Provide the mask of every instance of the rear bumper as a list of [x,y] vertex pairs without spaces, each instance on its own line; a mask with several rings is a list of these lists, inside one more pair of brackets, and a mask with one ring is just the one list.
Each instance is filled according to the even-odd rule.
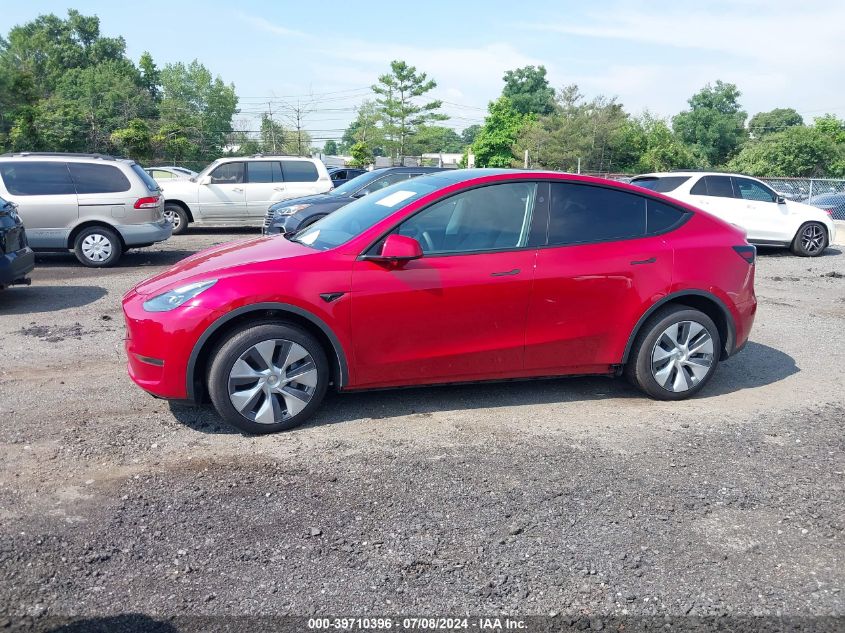
[[129,224],[116,226],[122,237],[125,244],[129,247],[142,245],[146,245],[166,240],[172,236],[172,226],[169,221],[162,219],[161,221],[139,224]]
[[18,283],[26,283],[26,277],[34,268],[35,262],[34,253],[30,247],[25,247],[17,251],[0,256],[0,288]]

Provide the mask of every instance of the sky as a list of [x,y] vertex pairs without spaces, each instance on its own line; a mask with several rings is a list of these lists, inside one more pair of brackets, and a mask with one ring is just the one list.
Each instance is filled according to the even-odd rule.
[[260,113],[271,108],[282,123],[291,103],[309,110],[304,123],[315,139],[339,138],[361,100],[372,96],[369,87],[388,69],[391,59],[403,59],[438,82],[430,96],[443,100],[443,111],[452,118],[445,123],[459,130],[483,120],[487,104],[501,93],[504,71],[530,64],[545,66],[553,88],[576,83],[587,98],[601,94],[618,99],[630,113],[649,110],[666,118],[685,108],[687,99],[704,85],[719,79],[737,84],[742,93],[741,102],[748,115],[777,107],[794,107],[809,122],[828,111],[845,117],[845,35],[845,3],[841,0],[678,0],[579,2],[535,0],[458,0],[334,2],[147,0],[143,2],[0,0],[0,34],[45,12],[64,16],[69,7],[100,16],[102,34],[125,37],[128,55],[136,61],[143,51],[150,51],[158,65],[196,59],[236,88],[243,126],[251,129]]

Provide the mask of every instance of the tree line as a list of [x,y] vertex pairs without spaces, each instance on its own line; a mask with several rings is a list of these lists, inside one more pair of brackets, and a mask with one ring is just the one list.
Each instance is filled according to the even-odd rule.
[[70,9],[65,19],[48,14],[11,29],[5,38],[0,37],[0,151],[58,151],[115,153],[146,162],[205,163],[225,154],[277,153],[302,155],[317,152],[351,155],[356,164],[367,165],[377,156],[389,156],[396,160],[431,152],[472,154],[476,166],[503,167],[522,166],[527,156],[530,167],[570,171],[633,173],[684,168],[726,169],[764,176],[845,177],[845,122],[830,113],[807,123],[793,108],[778,108],[749,117],[740,104],[741,93],[735,85],[718,81],[701,89],[688,100],[688,108],[668,119],[644,112],[630,114],[617,99],[601,95],[587,98],[575,84],[552,89],[543,66],[527,66],[505,72],[501,94],[489,103],[483,123],[469,126],[460,132],[447,125],[442,102],[426,96],[437,86],[435,79],[398,59],[372,85],[372,97],[363,101],[341,137],[315,149],[306,127],[310,104],[288,104],[284,125],[268,107],[255,131],[247,129],[251,125],[234,119],[239,111],[235,85],[226,83],[197,60],[157,66],[149,53],[143,53],[137,63],[127,57],[125,39],[101,35],[99,19]]

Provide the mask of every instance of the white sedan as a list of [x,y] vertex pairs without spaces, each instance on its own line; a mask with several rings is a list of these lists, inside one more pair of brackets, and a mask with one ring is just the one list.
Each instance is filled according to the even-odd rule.
[[789,247],[793,253],[803,256],[818,256],[834,241],[836,228],[831,215],[822,209],[786,199],[766,184],[756,179],[739,174],[707,172],[677,171],[641,175],[632,179],[631,183],[672,197],[702,209],[745,230],[748,241],[756,244]]

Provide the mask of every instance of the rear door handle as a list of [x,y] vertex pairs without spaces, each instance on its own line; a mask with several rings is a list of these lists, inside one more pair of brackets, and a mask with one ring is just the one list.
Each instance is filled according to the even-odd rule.
[[520,273],[520,269],[514,269],[507,271],[495,272],[491,273],[491,276],[511,276],[516,275]]
[[638,265],[651,264],[656,263],[656,257],[652,257],[647,259],[641,260],[635,260],[630,262],[631,265]]

